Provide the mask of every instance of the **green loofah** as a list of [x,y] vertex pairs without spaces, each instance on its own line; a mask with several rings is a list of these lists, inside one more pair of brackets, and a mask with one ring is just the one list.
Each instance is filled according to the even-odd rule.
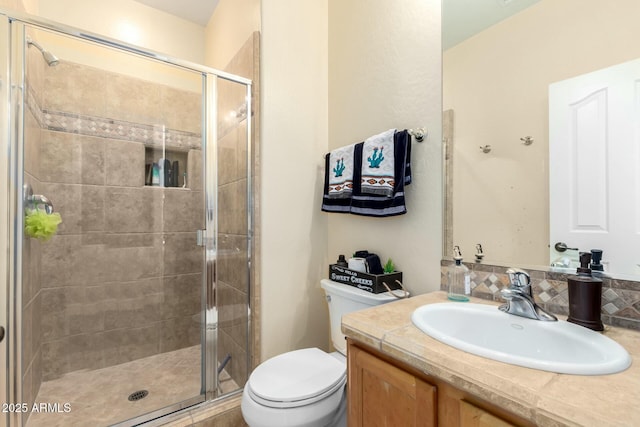
[[62,221],[60,214],[56,213],[48,214],[40,210],[34,210],[28,212],[25,219],[25,233],[30,237],[45,241],[49,240],[57,231],[58,226]]

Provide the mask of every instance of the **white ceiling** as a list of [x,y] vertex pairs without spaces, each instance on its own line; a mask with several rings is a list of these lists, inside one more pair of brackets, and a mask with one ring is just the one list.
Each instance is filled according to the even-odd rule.
[[213,12],[217,5],[219,0],[135,0],[135,1],[160,10],[198,24],[202,26],[206,26]]
[[[443,0],[443,49],[445,50],[463,41],[477,33],[519,12],[541,0]],[[205,27],[220,0],[133,0],[146,5],[158,9],[198,24]]]
[[541,0],[443,0],[443,10],[442,35],[443,51],[461,42],[495,24],[519,12],[536,3]]

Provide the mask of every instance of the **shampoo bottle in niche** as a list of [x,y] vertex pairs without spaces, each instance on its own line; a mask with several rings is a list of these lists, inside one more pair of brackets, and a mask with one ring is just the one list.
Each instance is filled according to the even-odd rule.
[[152,167],[152,171],[151,184],[153,186],[159,186],[160,184],[160,176],[159,167],[157,163],[153,163],[151,167]]
[[159,181],[158,185],[161,187],[165,187],[165,160],[164,158],[160,158],[158,162],[159,180]]
[[585,252],[581,252],[579,256],[581,266],[577,270],[577,275],[568,277],[569,315],[567,321],[598,331],[605,330],[601,319],[602,289],[602,280],[593,277],[589,264],[591,261],[591,253]]
[[470,274],[469,270],[462,262],[462,256],[459,247],[455,245],[454,250],[454,258],[455,264],[450,267],[447,273],[448,297],[449,300],[461,302],[469,301],[470,289]]

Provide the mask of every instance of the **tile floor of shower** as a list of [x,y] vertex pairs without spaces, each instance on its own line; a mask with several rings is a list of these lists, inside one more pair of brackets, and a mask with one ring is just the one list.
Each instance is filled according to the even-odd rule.
[[[124,421],[199,395],[201,390],[201,346],[197,345],[190,347],[156,355],[122,364],[96,370],[75,372],[60,378],[42,383],[36,399],[38,403],[57,403],[61,406],[65,403],[70,403],[71,411],[67,413],[32,413],[27,421],[26,427],[56,427],[105,426]],[[238,389],[236,384],[224,370],[220,376],[220,387],[223,394]],[[150,393],[145,398],[135,401],[128,401],[129,394],[140,390],[146,390]]]

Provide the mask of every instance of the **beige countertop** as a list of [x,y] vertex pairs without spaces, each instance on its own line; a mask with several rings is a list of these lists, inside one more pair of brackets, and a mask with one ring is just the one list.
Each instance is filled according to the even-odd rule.
[[[607,326],[604,334],[619,343],[631,354],[633,361],[631,367],[618,374],[595,376],[586,376],[559,374],[511,365],[467,353],[440,342],[428,336],[413,325],[410,316],[416,308],[426,304],[448,301],[445,292],[439,291],[344,315],[342,321],[342,329],[346,336],[376,349],[382,353],[445,381],[456,387],[502,407],[519,416],[532,421],[541,426],[640,426],[640,332]],[[497,305],[495,302],[472,298],[473,303]]]

